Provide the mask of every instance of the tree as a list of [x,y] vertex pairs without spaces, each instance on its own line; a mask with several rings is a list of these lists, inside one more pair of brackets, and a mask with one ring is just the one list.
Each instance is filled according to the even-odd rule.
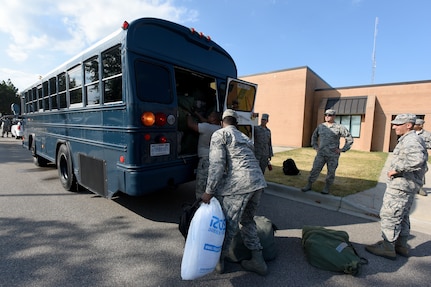
[[15,103],[19,105],[20,105],[20,99],[18,95],[17,94],[18,90],[12,83],[10,79],[6,82],[3,80],[0,84],[0,113],[3,115],[12,114],[11,108],[11,104]]

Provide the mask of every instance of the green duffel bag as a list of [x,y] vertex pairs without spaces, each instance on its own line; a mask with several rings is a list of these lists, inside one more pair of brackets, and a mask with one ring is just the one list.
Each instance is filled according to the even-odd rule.
[[349,240],[348,232],[329,229],[319,226],[304,226],[302,230],[302,244],[306,257],[310,264],[318,268],[325,270],[337,272],[342,272],[346,274],[357,275],[360,273],[362,265],[367,264],[368,260],[358,255],[358,254]]
[[[254,220],[256,223],[257,231],[260,242],[263,248],[262,254],[266,262],[275,259],[277,252],[275,241],[274,233],[278,228],[269,219],[264,216],[255,216]],[[232,241],[227,259],[232,262],[240,262],[243,260],[247,260],[251,259],[252,255],[250,250],[244,245],[240,232],[238,232]]]

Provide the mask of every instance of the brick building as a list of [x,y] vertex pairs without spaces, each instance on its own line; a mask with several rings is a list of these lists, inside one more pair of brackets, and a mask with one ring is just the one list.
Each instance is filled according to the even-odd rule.
[[424,129],[431,130],[431,80],[425,81],[410,82],[333,88],[309,67],[300,67],[295,68],[241,77],[241,79],[258,84],[257,98],[254,112],[271,114],[268,125],[272,132],[272,141],[274,146],[304,147],[309,146],[312,133],[318,124],[324,121],[324,110],[331,108],[337,111],[337,121],[347,126],[354,137],[354,144],[351,149],[366,151],[392,151],[397,142],[397,138],[391,127],[391,120],[399,113],[413,113],[425,120]]

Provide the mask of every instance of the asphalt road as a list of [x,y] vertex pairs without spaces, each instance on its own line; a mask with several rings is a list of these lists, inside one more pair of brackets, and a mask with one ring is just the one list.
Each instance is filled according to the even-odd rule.
[[[140,198],[122,196],[109,200],[87,192],[74,193],[65,191],[61,186],[55,167],[39,168],[33,165],[30,153],[22,148],[19,141],[0,137],[0,286],[231,286],[431,286],[429,271],[431,252],[430,235],[413,231],[409,242],[412,248],[410,258],[399,257],[393,261],[371,255],[364,250],[364,246],[380,239],[379,223],[372,221],[270,195],[264,193],[259,213],[273,220],[279,229],[276,233],[278,255],[276,259],[268,263],[270,274],[264,277],[241,270],[240,265],[231,263],[226,265],[227,273],[222,275],[213,273],[194,281],[182,281],[180,274],[184,240],[177,227],[182,203],[193,201],[193,183],[180,186],[177,191],[166,191]],[[301,244],[301,230],[304,225],[317,225],[347,231],[358,252],[369,260],[369,264],[364,266],[360,275],[356,277],[317,269],[307,262]]]

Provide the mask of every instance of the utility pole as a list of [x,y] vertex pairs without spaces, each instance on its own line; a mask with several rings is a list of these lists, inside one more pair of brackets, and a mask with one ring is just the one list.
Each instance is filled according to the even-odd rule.
[[378,18],[377,16],[375,20],[374,37],[373,49],[372,56],[372,73],[371,84],[374,84],[375,71],[376,67],[376,42],[377,32]]

